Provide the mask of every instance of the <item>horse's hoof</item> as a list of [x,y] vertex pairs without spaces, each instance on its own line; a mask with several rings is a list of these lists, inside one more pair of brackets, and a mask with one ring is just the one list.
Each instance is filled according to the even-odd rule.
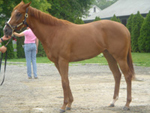
[[66,110],[71,110],[71,108],[70,107],[66,107]]
[[110,104],[109,107],[114,107],[115,105],[114,104]]
[[130,108],[125,106],[124,105],[123,110],[130,110]]
[[60,109],[60,113],[64,113],[65,111],[66,110]]

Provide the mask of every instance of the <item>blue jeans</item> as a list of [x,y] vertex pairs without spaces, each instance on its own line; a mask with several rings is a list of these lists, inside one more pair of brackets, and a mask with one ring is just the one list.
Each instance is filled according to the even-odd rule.
[[36,59],[36,44],[34,43],[28,43],[30,44],[25,44],[24,47],[25,54],[27,67],[27,71],[28,77],[32,77],[31,74],[31,63],[32,61],[33,69],[34,77],[37,77],[37,72]]

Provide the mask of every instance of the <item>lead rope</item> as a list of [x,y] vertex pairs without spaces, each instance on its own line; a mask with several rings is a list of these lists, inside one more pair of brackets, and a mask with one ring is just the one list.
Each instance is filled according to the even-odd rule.
[[[5,75],[7,62],[7,51],[6,49],[5,58],[4,69],[4,73],[2,81],[0,85],[1,86],[2,86],[5,80]],[[1,53],[0,64],[0,73],[1,71],[1,66],[3,57],[3,53]],[[7,46],[10,42],[13,37],[13,35],[6,44],[5,47],[7,47]]]

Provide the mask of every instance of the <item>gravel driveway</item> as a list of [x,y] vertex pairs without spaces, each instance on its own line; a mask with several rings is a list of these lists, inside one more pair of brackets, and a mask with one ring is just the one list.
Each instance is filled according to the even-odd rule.
[[[23,63],[19,64],[8,64],[7,67],[6,78],[3,86],[0,86],[0,113],[59,113],[59,108],[61,107],[63,100],[63,94],[61,84],[61,80],[59,74],[57,70],[53,64],[37,64],[38,70],[38,75],[39,79],[28,79],[26,72],[26,65]],[[114,90],[114,80],[112,75],[108,67],[109,66],[105,66],[97,64],[84,64],[86,65],[78,64],[71,64],[69,68],[69,74],[70,84],[74,98],[74,100],[71,111],[67,111],[66,113],[125,113],[127,112],[122,110],[122,109],[125,104],[126,100],[126,84],[123,76],[121,80],[120,94],[119,99],[116,103],[116,106],[113,108],[107,107],[112,99]],[[135,70],[137,78],[141,79],[143,81],[133,81],[133,87],[132,94],[133,98],[131,104],[131,110],[126,113],[149,113],[150,113],[150,67],[139,67],[135,66]]]

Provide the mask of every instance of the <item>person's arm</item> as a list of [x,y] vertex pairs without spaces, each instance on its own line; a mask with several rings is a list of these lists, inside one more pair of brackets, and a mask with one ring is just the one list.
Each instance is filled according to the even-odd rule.
[[38,53],[38,51],[39,39],[37,37],[35,41],[36,45],[36,53]]
[[19,33],[15,32],[13,34],[18,37],[20,37],[24,36],[24,32]]

